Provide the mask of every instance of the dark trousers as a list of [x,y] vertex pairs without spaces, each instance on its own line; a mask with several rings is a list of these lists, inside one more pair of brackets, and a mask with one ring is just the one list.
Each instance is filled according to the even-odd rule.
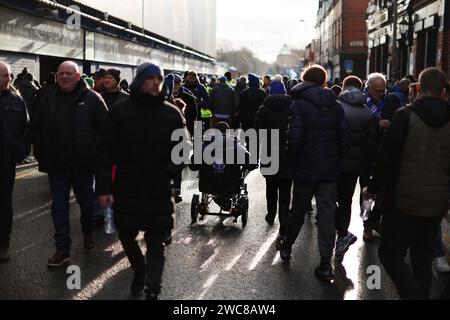
[[277,213],[277,206],[278,208],[279,218],[281,229],[286,221],[289,211],[291,199],[292,180],[288,179],[282,179],[274,177],[266,177],[266,195],[268,215],[270,218],[274,219]]
[[[420,218],[394,212],[386,212],[383,219],[383,231],[379,251],[380,260],[397,289],[399,296],[403,299],[428,299],[430,294],[430,289],[432,277],[432,270],[433,250],[437,229],[440,222],[440,218]],[[404,260],[409,248],[412,270]]]
[[81,213],[81,218],[80,220],[83,234],[86,236],[92,235],[94,224],[94,203],[93,174],[74,172],[70,170],[58,170],[49,173],[49,181],[52,200],[51,213],[55,230],[55,244],[57,251],[69,256],[72,243],[70,233],[70,218],[69,214],[70,208],[70,191],[72,186],[77,201],[80,207]]
[[119,228],[119,238],[133,270],[136,272],[146,272],[146,283],[148,290],[152,293],[159,294],[161,290],[162,278],[165,261],[165,246],[163,242],[167,234],[170,230],[165,229],[145,232],[145,239],[147,250],[145,259],[143,254],[136,239],[139,232],[137,229],[133,230],[129,229]]
[[352,211],[352,201],[358,179],[358,174],[348,173],[341,173],[338,180],[337,185],[337,205],[335,221],[338,237],[343,237],[347,235],[348,229],[350,224]]
[[179,166],[179,168],[177,168],[177,171],[174,177],[173,178],[173,187],[174,191],[181,191],[182,177],[183,170],[183,166]]
[[292,207],[289,213],[285,228],[286,232],[287,246],[292,246],[299,234],[304,223],[305,216],[309,209],[313,196],[315,197],[317,205],[318,233],[318,243],[321,261],[325,263],[329,263],[332,257],[335,244],[335,238],[336,234],[335,227],[336,195],[336,182],[304,182],[294,181],[294,187]]
[[[439,223],[439,226],[436,233],[434,249],[434,258],[443,257],[447,256],[446,255],[445,248],[444,242],[443,244],[441,225]],[[440,223],[441,223],[442,219],[441,219]]]
[[13,212],[12,201],[14,185],[15,177],[15,163],[8,166],[2,166],[0,163],[0,247],[9,247],[10,237],[12,230],[13,216]]

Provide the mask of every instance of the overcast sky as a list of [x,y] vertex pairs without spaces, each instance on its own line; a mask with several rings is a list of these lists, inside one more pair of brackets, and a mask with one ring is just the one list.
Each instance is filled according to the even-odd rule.
[[[316,21],[318,4],[318,0],[217,0],[217,43],[218,47],[237,48],[244,46],[252,50],[260,58],[268,62],[274,62],[284,43],[294,48],[298,48],[313,39],[315,34],[314,28]],[[306,20],[302,23],[300,20]]]

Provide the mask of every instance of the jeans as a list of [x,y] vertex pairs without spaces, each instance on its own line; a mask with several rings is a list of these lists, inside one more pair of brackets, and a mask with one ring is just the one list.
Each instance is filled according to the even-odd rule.
[[[383,232],[380,243],[379,254],[380,260],[397,289],[399,296],[403,299],[411,300],[414,299],[428,299],[430,294],[430,289],[432,277],[432,272],[433,250],[436,234],[441,218],[420,218],[394,212],[386,212],[383,221]],[[409,248],[412,270],[404,260]]]
[[305,216],[310,207],[313,196],[315,196],[317,205],[318,233],[318,245],[322,263],[330,263],[335,245],[335,239],[336,235],[335,226],[336,198],[336,182],[306,182],[294,181],[294,190],[292,207],[290,211],[285,225],[286,235],[286,246],[291,247],[296,240],[304,223]]
[[352,201],[356,186],[358,178],[358,174],[346,173],[341,173],[338,180],[337,185],[337,202],[336,217],[335,221],[338,237],[343,237],[347,235],[347,234],[351,219],[352,207]]
[[10,240],[10,236],[12,231],[13,215],[12,199],[15,179],[15,163],[8,166],[2,166],[0,162],[0,165],[0,184],[0,247],[9,247]]
[[281,228],[283,228],[283,224],[284,225],[289,213],[291,198],[292,180],[288,179],[281,179],[274,177],[266,177],[266,195],[268,215],[271,219],[275,219],[277,212],[277,208],[278,206],[279,219]]
[[72,186],[77,201],[80,207],[81,213],[81,220],[82,231],[84,236],[91,236],[93,232],[94,222],[94,201],[93,174],[74,172],[70,170],[56,170],[49,173],[49,181],[52,200],[51,213],[55,230],[55,244],[57,251],[65,255],[69,255],[72,243],[70,233],[70,218],[69,214],[70,206],[70,191]]
[[131,229],[119,228],[119,238],[133,270],[136,272],[146,272],[146,283],[148,290],[152,293],[159,294],[161,290],[162,278],[165,261],[164,251],[165,253],[165,246],[163,242],[167,234],[171,230],[164,230],[146,231],[144,236],[147,249],[145,260],[136,238],[139,233],[139,229]]

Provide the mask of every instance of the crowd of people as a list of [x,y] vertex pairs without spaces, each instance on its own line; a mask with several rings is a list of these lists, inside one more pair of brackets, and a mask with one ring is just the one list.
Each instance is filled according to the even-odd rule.
[[[282,260],[288,262],[314,196],[317,206],[318,246],[321,262],[314,272],[323,281],[334,280],[333,257],[340,260],[357,239],[349,230],[352,213],[352,199],[359,181],[362,203],[373,198],[376,204],[364,226],[363,239],[368,242],[380,237],[379,258],[402,299],[426,299],[430,297],[432,267],[441,272],[450,272],[440,226],[449,209],[450,155],[450,88],[445,74],[437,68],[424,69],[418,79],[408,76],[389,87],[384,74],[373,73],[364,81],[354,75],[330,84],[324,67],[314,65],[307,68],[300,79],[291,79],[280,75],[260,77],[254,74],[240,77],[234,84],[230,73],[210,80],[194,71],[166,75],[156,64],[144,63],[138,67],[133,81],[129,84],[116,69],[100,69],[91,77],[82,75],[76,63],[66,60],[42,86],[25,69],[12,84],[10,66],[0,61],[0,263],[8,263],[13,217],[12,198],[16,166],[33,153],[41,171],[48,174],[52,201],[51,211],[55,232],[55,254],[47,261],[48,267],[60,267],[69,261],[72,245],[69,222],[70,192],[72,188],[80,208],[85,250],[95,248],[94,227],[104,223],[101,208],[113,205],[119,239],[134,271],[131,293],[138,296],[145,290],[147,299],[156,299],[160,293],[165,260],[164,249],[171,241],[175,204],[183,201],[181,187],[183,166],[172,163],[171,152],[176,143],[170,140],[174,130],[183,129],[187,137],[193,136],[196,121],[202,122],[204,130],[225,124],[230,128],[277,130],[280,167],[277,175],[265,176],[267,207],[265,219],[272,226],[278,214],[280,228],[276,246]],[[136,240],[139,231],[144,231],[147,250],[145,258]],[[409,249],[412,270],[404,260]],[[449,297],[449,285],[442,297]]]

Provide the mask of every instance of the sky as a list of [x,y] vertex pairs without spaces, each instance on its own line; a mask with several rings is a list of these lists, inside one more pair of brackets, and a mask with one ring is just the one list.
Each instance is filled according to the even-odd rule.
[[217,49],[236,49],[244,46],[252,50],[258,58],[268,62],[274,62],[284,43],[293,48],[302,48],[314,38],[318,4],[319,0],[217,0]]

